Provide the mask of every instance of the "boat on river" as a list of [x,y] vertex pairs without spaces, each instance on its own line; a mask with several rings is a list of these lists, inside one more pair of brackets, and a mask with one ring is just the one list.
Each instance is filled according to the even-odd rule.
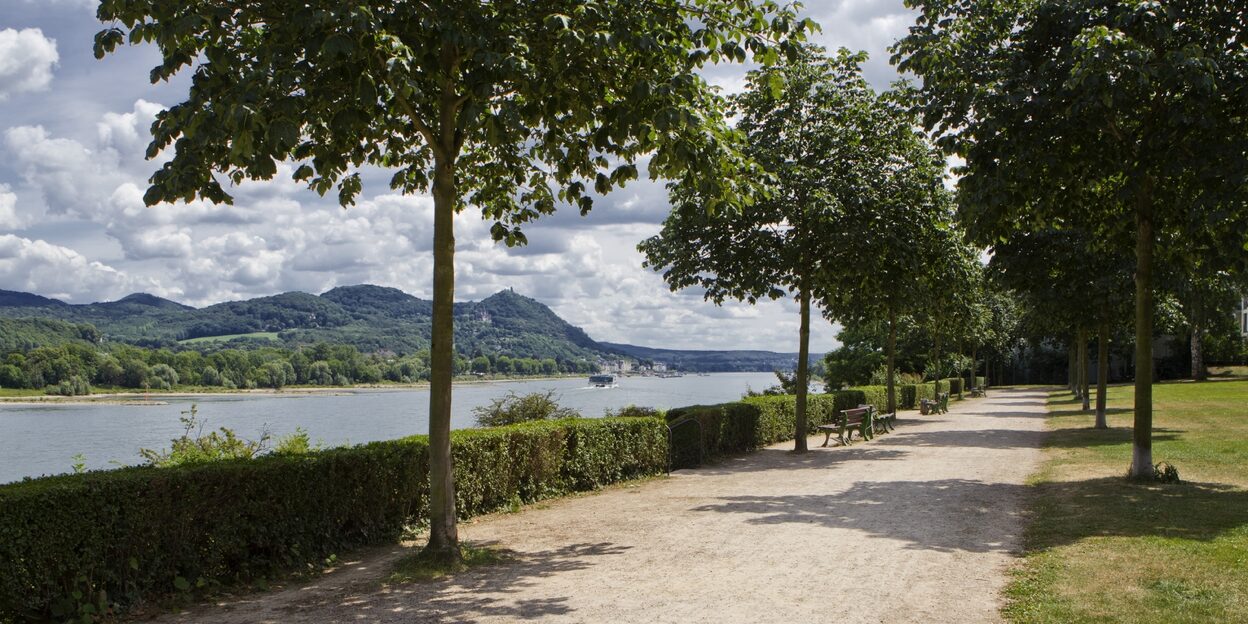
[[591,375],[589,378],[589,382],[593,387],[600,388],[607,388],[616,387],[614,376],[610,375]]

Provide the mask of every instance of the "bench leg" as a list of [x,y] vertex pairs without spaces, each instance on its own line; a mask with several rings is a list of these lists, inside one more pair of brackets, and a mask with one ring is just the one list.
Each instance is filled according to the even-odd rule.
[[820,446],[824,447],[827,447],[830,440],[831,431],[825,431],[825,439],[824,443]]

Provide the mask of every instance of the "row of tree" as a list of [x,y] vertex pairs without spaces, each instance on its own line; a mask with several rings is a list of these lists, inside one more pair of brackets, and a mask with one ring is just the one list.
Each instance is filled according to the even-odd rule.
[[[954,199],[944,186],[945,152],[967,159],[956,207],[973,241],[988,246],[1020,229],[1077,227],[1112,239],[1126,216],[1137,222],[1137,359],[1151,362],[1152,256],[1156,240],[1186,213],[1208,226],[1214,240],[1242,247],[1243,228],[1216,224],[1216,206],[1236,224],[1242,216],[1227,192],[1243,189],[1245,72],[1242,24],[1233,3],[1102,0],[909,0],[923,13],[918,26],[896,49],[902,67],[924,79],[917,95],[904,87],[878,95],[860,77],[861,56],[843,52],[831,58],[802,42],[815,25],[773,0],[674,0],[655,3],[609,0],[556,5],[508,2],[435,4],[417,13],[398,3],[260,0],[223,11],[208,4],[192,8],[156,0],[102,3],[98,16],[112,25],[97,36],[97,57],[127,42],[157,44],[164,61],[151,74],[158,81],[190,67],[194,82],[186,101],[157,116],[150,154],[174,150],[154,176],[145,201],[232,200],[219,180],[271,179],[283,161],[295,161],[294,178],[349,205],[361,190],[364,165],[392,168],[394,190],[433,195],[433,283],[430,416],[430,557],[459,559],[450,447],[455,217],[469,203],[480,208],[499,242],[524,244],[523,225],[568,203],[584,213],[592,208],[591,190],[602,195],[636,178],[643,160],[652,178],[670,179],[673,210],[660,235],[642,244],[649,264],[662,271],[673,288],[701,287],[712,300],[794,297],[801,313],[797,432],[804,432],[809,326],[814,307],[833,320],[879,319],[888,329],[886,367],[895,368],[897,325],[908,316],[931,330],[934,362],[958,348],[959,335],[986,343],[995,303],[974,287],[978,255],[954,225]],[[759,62],[744,94],[727,101],[699,75],[705,64],[749,59]],[[1147,451],[1151,377],[1137,377],[1137,448]],[[915,129],[933,129],[940,151]],[[889,403],[896,404],[889,372]]]
[[[900,325],[919,322],[934,340],[933,361],[942,361],[951,344],[984,331],[975,325],[975,302],[967,294],[981,277],[978,255],[955,227],[953,194],[946,188],[944,156],[918,131],[918,117],[908,108],[913,94],[904,85],[883,93],[873,91],[861,74],[864,55],[842,50],[831,56],[809,44],[785,64],[750,71],[745,92],[730,99],[739,129],[746,136],[746,154],[763,169],[770,183],[769,190],[738,210],[709,210],[714,200],[695,179],[671,184],[673,209],[660,234],[640,244],[649,266],[661,271],[672,288],[699,287],[717,304],[729,298],[751,302],[793,296],[800,312],[799,355],[796,384],[798,433],[806,429],[807,360],[812,312],[818,310],[830,321],[882,327],[887,337],[883,360],[890,412],[896,408],[897,333]],[[806,436],[798,434],[795,448],[806,451]]]
[[[282,388],[289,385],[341,386],[389,382],[408,383],[430,379],[430,353],[426,350],[402,357],[380,353],[364,354],[353,346],[322,343],[293,349],[267,347],[246,350],[224,349],[210,353],[188,350],[149,349],[122,344],[96,345],[71,343],[24,350],[14,350],[0,355],[0,388],[47,388],[49,392],[70,395],[89,394],[92,386],[137,389],[169,389],[179,386],[196,386],[232,388]],[[471,359],[461,355],[454,360],[455,374],[492,373],[515,375],[545,375],[590,371],[592,365],[586,361],[558,361],[554,359],[513,358],[503,355],[481,355]]]
[[1110,327],[1117,319],[1134,316],[1135,403],[1132,476],[1151,479],[1154,472],[1151,449],[1154,322],[1159,285],[1169,280],[1185,308],[1193,336],[1193,369],[1203,376],[1200,350],[1215,300],[1244,272],[1248,253],[1248,59],[1242,10],[1236,4],[1185,0],[1161,3],[1106,0],[913,0],[907,3],[921,12],[918,22],[894,49],[899,67],[921,77],[922,122],[946,152],[964,159],[958,190],[959,217],[974,242],[992,247],[994,268],[1054,330],[1072,337],[1079,391],[1087,403],[1086,343],[1093,332],[1100,342],[1098,426],[1103,426],[1105,368]]

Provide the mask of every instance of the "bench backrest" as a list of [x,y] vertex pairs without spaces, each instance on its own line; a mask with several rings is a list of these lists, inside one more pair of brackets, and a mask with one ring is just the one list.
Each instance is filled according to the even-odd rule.
[[870,419],[871,407],[869,406],[856,408],[846,409],[841,411],[841,419],[843,423],[857,423]]

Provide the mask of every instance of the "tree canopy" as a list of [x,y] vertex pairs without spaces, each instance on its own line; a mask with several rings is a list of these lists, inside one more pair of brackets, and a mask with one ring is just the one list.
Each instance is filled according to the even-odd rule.
[[846,232],[852,214],[871,213],[870,204],[878,199],[877,176],[888,163],[881,127],[894,128],[890,115],[898,111],[885,107],[863,78],[859,67],[866,57],[843,49],[833,56],[825,56],[821,48],[809,46],[787,64],[750,71],[745,92],[733,98],[734,112],[739,115],[738,129],[747,137],[746,153],[766,171],[773,183],[767,195],[736,210],[714,210],[715,202],[700,185],[683,181],[672,186],[673,209],[660,234],[641,243],[647,265],[659,270],[672,288],[699,287],[707,299],[719,303],[728,298],[752,302],[792,295],[800,306],[799,352],[797,372],[796,449],[806,450],[806,396],[811,302],[824,292],[827,276],[846,268],[839,244],[860,231]]
[[[1136,412],[1132,476],[1151,477],[1153,254],[1158,234],[1188,215],[1197,215],[1221,230],[1238,232],[1237,245],[1248,250],[1248,213],[1243,192],[1248,168],[1248,50],[1241,8],[1235,4],[1185,0],[1161,3],[1116,0],[908,0],[921,14],[917,23],[894,48],[900,69],[920,75],[925,126],[936,133],[941,147],[966,159],[959,188],[960,212],[975,238],[986,245],[1006,231],[1021,228],[1041,230],[1065,219],[1117,232],[1134,230],[1136,258]],[[1114,200],[1097,203],[1071,200],[1086,194],[1095,183],[1111,186]]]
[[454,215],[472,204],[491,222],[493,238],[512,245],[526,242],[520,226],[565,204],[590,211],[593,193],[604,194],[638,177],[638,166],[645,159],[650,177],[680,179],[727,206],[748,200],[753,184],[735,132],[724,120],[721,98],[698,73],[707,63],[744,61],[750,55],[767,65],[790,53],[812,24],[772,0],[612,0],[529,2],[272,0],[237,3],[173,3],[162,0],[102,0],[97,17],[111,25],[96,36],[95,53],[101,57],[125,42],[156,44],[164,61],[151,72],[152,81],[167,79],[183,69],[193,72],[187,99],[157,116],[149,158],[173,147],[173,155],[153,176],[145,201],[232,200],[218,176],[234,184],[276,177],[281,161],[298,163],[292,176],[323,195],[334,190],[344,207],[356,200],[370,167],[393,170],[389,186],[404,193],[431,192],[435,206],[430,405],[431,556],[459,558],[449,438],[453,352]]

